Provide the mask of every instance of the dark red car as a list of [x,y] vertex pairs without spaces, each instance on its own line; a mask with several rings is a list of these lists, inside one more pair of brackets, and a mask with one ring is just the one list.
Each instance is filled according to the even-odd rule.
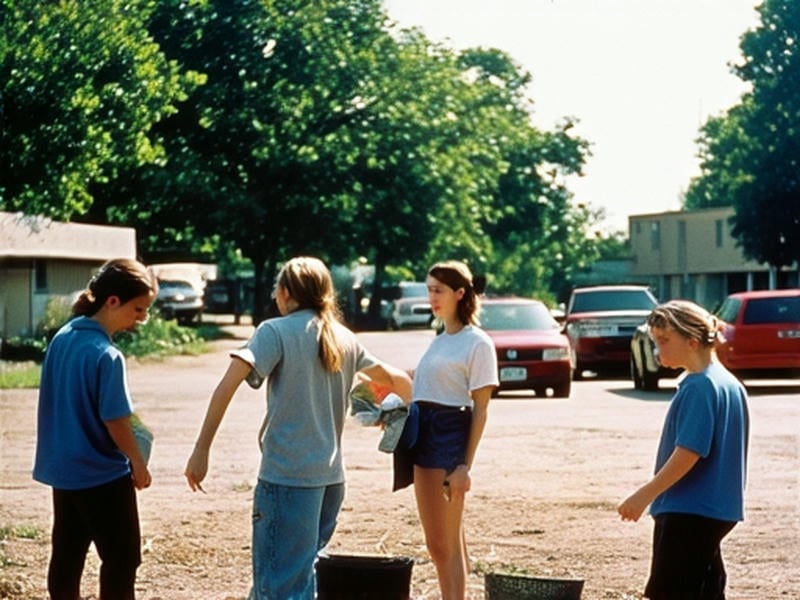
[[623,371],[629,369],[631,353],[631,339],[638,326],[643,323],[658,302],[648,287],[640,285],[605,285],[580,287],[573,289],[566,311],[566,332],[570,342],[575,380],[582,379],[584,370],[590,370],[600,374],[610,370]]
[[717,353],[720,360],[727,368],[741,376],[779,376],[786,375],[793,377],[800,375],[800,289],[750,291],[732,294],[727,297],[715,314],[724,322],[722,332],[724,339],[717,344]]
[[571,390],[571,366],[569,354],[569,342],[546,305],[540,301],[522,298],[508,297],[504,298],[481,298],[480,324],[493,340],[496,348],[500,384],[498,390],[534,390],[537,396],[544,397],[548,388],[552,388],[554,397],[568,398]]

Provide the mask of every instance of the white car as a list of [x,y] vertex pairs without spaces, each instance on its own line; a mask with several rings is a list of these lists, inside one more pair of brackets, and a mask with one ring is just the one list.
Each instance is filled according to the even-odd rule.
[[387,289],[386,299],[382,306],[382,315],[386,321],[389,329],[397,330],[409,327],[429,327],[433,319],[432,310],[428,298],[427,285],[422,282],[413,282],[407,281],[396,284]]

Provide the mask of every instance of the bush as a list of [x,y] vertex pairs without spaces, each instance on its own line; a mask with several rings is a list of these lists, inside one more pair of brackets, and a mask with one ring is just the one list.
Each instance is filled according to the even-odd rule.
[[119,333],[115,338],[115,343],[126,356],[143,357],[160,357],[178,354],[188,354],[197,355],[208,350],[205,342],[196,331],[191,328],[182,326],[173,320],[165,320],[157,315],[152,315],[146,323],[140,325],[133,331]]

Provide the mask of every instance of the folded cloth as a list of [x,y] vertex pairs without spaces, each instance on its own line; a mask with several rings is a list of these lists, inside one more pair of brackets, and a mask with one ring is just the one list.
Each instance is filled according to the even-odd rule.
[[408,409],[404,405],[401,407],[381,411],[380,419],[384,426],[383,434],[378,446],[379,450],[388,453],[394,452],[401,437],[408,415]]
[[411,403],[408,407],[408,414],[405,420],[401,435],[393,453],[393,484],[392,491],[396,491],[407,487],[413,483],[414,463],[414,448],[416,444],[419,431],[419,409],[416,403]]

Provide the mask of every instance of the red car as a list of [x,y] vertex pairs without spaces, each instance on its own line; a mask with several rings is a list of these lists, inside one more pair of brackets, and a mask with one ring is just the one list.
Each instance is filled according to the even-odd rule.
[[786,375],[793,377],[800,375],[800,289],[785,289],[742,292],[729,295],[715,313],[718,318],[724,322],[722,332],[724,339],[717,344],[717,354],[721,362],[730,370],[742,376],[777,376]]
[[569,352],[569,342],[545,304],[539,301],[522,298],[508,297],[504,298],[481,298],[480,324],[493,340],[496,348],[500,383],[498,391],[534,389],[536,396],[544,397],[548,388],[552,388],[554,397],[568,398],[571,390],[571,366]]

